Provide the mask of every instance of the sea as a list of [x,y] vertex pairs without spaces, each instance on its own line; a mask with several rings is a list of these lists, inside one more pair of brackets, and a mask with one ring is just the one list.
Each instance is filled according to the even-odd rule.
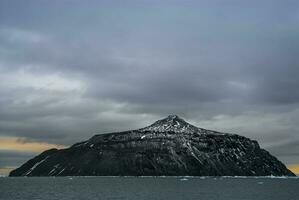
[[292,178],[282,177],[277,178],[273,177],[0,177],[0,199],[3,200],[89,200],[299,200],[299,179],[296,177]]

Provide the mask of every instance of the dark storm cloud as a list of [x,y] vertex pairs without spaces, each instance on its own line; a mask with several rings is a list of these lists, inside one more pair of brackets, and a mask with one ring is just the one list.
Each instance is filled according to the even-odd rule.
[[13,167],[22,165],[23,163],[30,159],[37,154],[35,153],[28,153],[18,152],[10,151],[0,150],[0,155],[1,159],[0,168]]
[[291,140],[279,145],[274,145],[268,148],[268,150],[276,156],[280,158],[283,162],[293,164],[297,164],[297,162],[299,155],[299,140],[297,139],[295,140]]
[[232,1],[128,1],[89,1],[88,5],[78,1],[1,1],[0,6],[0,101],[0,135],[19,137],[29,141],[43,141],[68,145],[91,136],[95,132],[106,132],[141,127],[168,114],[176,113],[199,125],[203,124],[207,128],[236,132],[257,139],[268,148],[284,138],[278,135],[282,132],[288,132],[287,138],[298,139],[298,131],[299,75],[299,27],[298,2],[290,0],[286,1]]

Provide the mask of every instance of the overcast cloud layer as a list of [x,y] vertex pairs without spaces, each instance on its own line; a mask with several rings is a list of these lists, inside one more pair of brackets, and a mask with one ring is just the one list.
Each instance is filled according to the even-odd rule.
[[[297,0],[209,1],[90,1],[22,1],[0,0],[0,137],[14,137],[21,138],[23,142],[42,142],[65,145],[87,139],[95,133],[100,133],[138,128],[142,127],[170,114],[177,114],[200,127],[236,133],[258,140],[261,145],[287,164],[299,163],[299,36],[299,4]],[[1,151],[0,167],[17,166],[27,159],[31,154]]]

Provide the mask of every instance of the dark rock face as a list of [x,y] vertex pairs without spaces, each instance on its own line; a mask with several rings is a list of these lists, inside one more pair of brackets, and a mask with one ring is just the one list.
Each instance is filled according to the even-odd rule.
[[75,144],[69,148],[60,150],[52,149],[46,151],[25,163],[19,168],[11,172],[9,176],[142,176],[158,176],[162,175],[175,176],[181,176],[185,175],[198,176],[295,176],[292,172],[287,169],[284,164],[271,155],[265,150],[260,148],[257,142],[238,135],[222,133],[198,128],[186,122],[177,116],[171,115],[164,119],[158,121],[150,126],[136,130],[114,133],[96,135],[86,141]]

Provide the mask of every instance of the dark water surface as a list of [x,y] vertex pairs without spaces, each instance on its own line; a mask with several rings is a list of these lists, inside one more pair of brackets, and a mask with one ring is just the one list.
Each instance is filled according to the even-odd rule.
[[0,178],[0,199],[7,200],[54,200],[79,199],[85,200],[89,199],[112,200],[183,200],[242,200],[299,200],[299,179],[295,178],[223,178],[210,178],[189,177],[185,178],[179,177],[89,177],[39,177],[34,178],[18,177],[14,178],[8,177]]

